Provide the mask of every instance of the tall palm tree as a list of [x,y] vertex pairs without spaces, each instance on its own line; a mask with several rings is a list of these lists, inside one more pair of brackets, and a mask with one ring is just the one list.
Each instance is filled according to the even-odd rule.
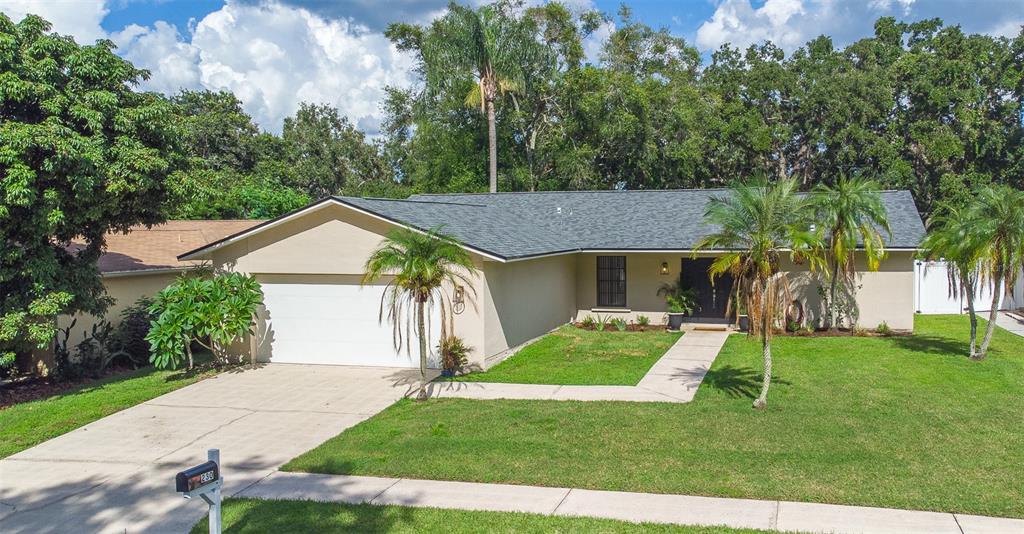
[[468,104],[479,104],[487,117],[489,148],[489,186],[491,192],[497,192],[497,152],[495,102],[500,93],[519,85],[521,74],[521,55],[530,42],[531,37],[522,23],[499,6],[488,5],[473,9],[453,2],[449,4],[448,13],[434,23],[422,46],[425,79],[429,91],[447,88],[463,74],[476,76],[477,86],[466,97]]
[[979,350],[972,358],[981,359],[986,356],[998,314],[998,308],[1004,289],[1012,287],[1024,264],[1024,192],[1004,185],[986,187],[980,191],[968,209],[971,226],[969,239],[978,246],[981,269],[981,280],[989,282],[993,294],[989,320]]
[[838,326],[837,290],[840,282],[851,294],[856,274],[855,256],[858,246],[863,247],[869,271],[876,271],[886,256],[882,231],[892,235],[885,209],[876,182],[864,179],[840,177],[834,185],[820,184],[811,196],[816,212],[815,220],[825,234],[827,242],[827,257],[830,279],[828,314],[828,327],[833,328]]
[[[387,275],[393,276],[387,285],[382,297],[379,319],[383,322],[386,310],[388,321],[393,325],[393,336],[396,350],[401,350],[404,341],[407,352],[411,352],[411,338],[417,337],[420,358],[419,363],[421,379],[417,400],[427,399],[426,383],[426,371],[428,350],[427,325],[428,308],[439,306],[441,314],[441,337],[445,338],[451,326],[445,322],[452,320],[451,303],[444,290],[445,285],[452,287],[459,285],[472,288],[468,278],[475,275],[476,269],[470,256],[455,239],[435,229],[422,233],[402,228],[391,231],[366,262],[362,284],[372,283]],[[416,334],[412,336],[413,322]]]
[[713,280],[728,272],[734,277],[734,296],[743,302],[750,318],[750,335],[758,335],[762,341],[764,372],[760,393],[752,406],[758,410],[766,407],[772,372],[771,343],[774,329],[791,299],[787,273],[781,270],[781,261],[787,253],[795,263],[807,263],[810,269],[816,270],[824,264],[821,239],[810,228],[813,212],[809,201],[797,194],[797,182],[793,179],[782,179],[773,184],[765,183],[733,187],[729,196],[711,199],[706,209],[705,222],[718,228],[716,232],[701,240],[696,250],[724,251],[713,262],[708,273]]
[[980,247],[976,246],[971,237],[973,224],[965,210],[951,208],[944,213],[933,217],[929,221],[929,232],[921,246],[921,257],[927,260],[942,260],[946,261],[949,292],[950,297],[961,297],[966,300],[970,324],[970,333],[969,356],[974,358],[976,353],[977,339],[977,316],[974,301],[979,282]]

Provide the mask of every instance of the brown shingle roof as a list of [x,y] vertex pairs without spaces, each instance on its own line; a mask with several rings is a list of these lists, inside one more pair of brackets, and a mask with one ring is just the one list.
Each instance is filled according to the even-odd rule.
[[259,224],[262,220],[172,220],[148,229],[143,226],[134,227],[128,234],[110,233],[106,236],[107,249],[97,262],[101,273],[173,269],[188,267],[202,263],[195,261],[180,261],[176,259],[178,255]]

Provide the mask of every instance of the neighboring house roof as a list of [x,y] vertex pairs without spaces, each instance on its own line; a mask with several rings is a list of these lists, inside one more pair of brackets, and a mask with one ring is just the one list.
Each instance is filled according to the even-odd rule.
[[105,237],[106,249],[98,261],[98,266],[101,273],[108,274],[120,273],[129,274],[141,274],[148,271],[180,270],[197,265],[198,261],[187,261],[178,260],[177,256],[185,252],[256,226],[263,221],[257,220],[173,220],[148,228],[141,226],[133,227],[129,233],[108,233]]
[[[243,237],[277,221],[297,216],[328,203],[337,203],[404,226],[425,230],[439,226],[470,249],[501,260],[511,260],[566,252],[599,251],[692,250],[704,236],[715,230],[704,222],[705,208],[710,198],[729,194],[725,189],[665,190],[545,192],[415,195],[404,200],[346,197],[330,197],[301,210],[182,255],[192,257]],[[908,191],[883,191],[881,197],[889,217],[893,238],[885,237],[887,247],[895,249],[916,249],[923,237],[925,230],[912,197]]]

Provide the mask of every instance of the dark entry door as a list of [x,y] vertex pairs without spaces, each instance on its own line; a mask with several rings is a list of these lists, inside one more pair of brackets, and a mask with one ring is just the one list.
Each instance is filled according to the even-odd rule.
[[700,308],[694,312],[693,317],[711,319],[725,319],[727,304],[733,283],[732,276],[727,273],[717,278],[713,287],[708,272],[714,258],[683,258],[681,265],[681,279],[684,287],[691,288],[697,292],[697,301]]

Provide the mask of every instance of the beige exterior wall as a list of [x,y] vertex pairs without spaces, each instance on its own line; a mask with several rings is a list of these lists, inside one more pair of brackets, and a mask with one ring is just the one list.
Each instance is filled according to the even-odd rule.
[[[577,321],[595,313],[610,318],[622,318],[628,321],[635,321],[637,316],[646,315],[655,324],[664,323],[666,306],[663,297],[656,295],[661,284],[674,282],[678,278],[682,259],[691,257],[677,253],[653,253],[609,254],[583,253],[578,255],[576,284],[577,306]],[[913,327],[914,304],[913,299],[913,251],[893,251],[876,272],[868,272],[863,257],[858,257],[858,281],[857,300],[860,313],[858,324],[865,328],[875,328],[884,321],[890,328],[910,331]],[[626,255],[627,306],[623,309],[597,307],[596,258],[600,255]],[[823,306],[817,290],[818,285],[823,283],[820,274],[809,273],[805,267],[794,265],[787,261],[782,266],[790,271],[791,290],[794,298],[802,302],[805,309],[805,325],[822,324]],[[670,272],[666,275],[659,274],[662,262],[667,263]]]
[[505,263],[485,262],[483,274],[484,290],[483,308],[484,314],[484,351],[487,356],[494,355],[525,342],[573,319],[576,313],[576,283],[577,255],[572,254]]
[[68,341],[69,347],[75,346],[91,333],[92,326],[101,320],[106,320],[115,325],[119,324],[121,312],[142,297],[151,297],[172,283],[180,273],[176,272],[164,272],[152,274],[141,274],[103,277],[103,281],[107,294],[114,299],[114,303],[110,306],[103,317],[97,317],[86,314],[78,314],[74,316],[59,316],[58,321],[58,328],[66,328],[73,320],[77,320]]

